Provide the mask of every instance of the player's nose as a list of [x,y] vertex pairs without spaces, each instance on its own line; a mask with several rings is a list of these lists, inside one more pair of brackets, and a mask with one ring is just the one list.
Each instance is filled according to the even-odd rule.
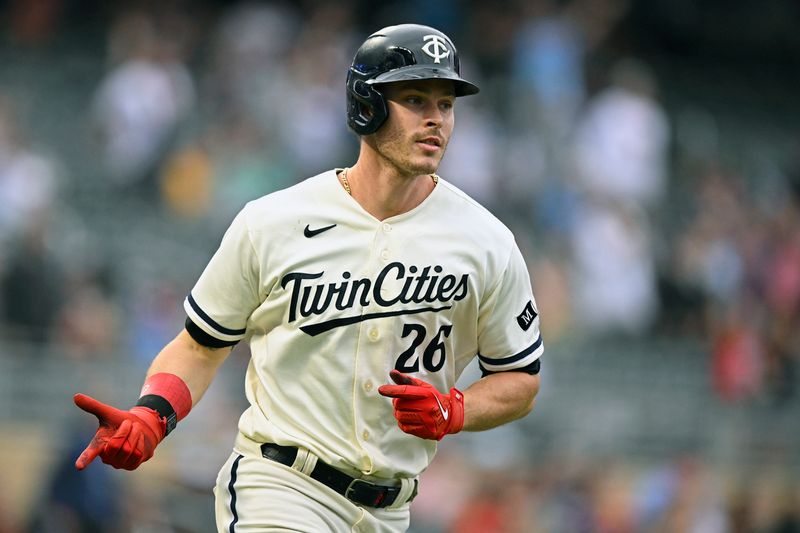
[[440,128],[443,122],[443,115],[440,109],[436,106],[431,106],[425,115],[425,123],[426,127],[431,128]]
[[441,120],[437,120],[433,118],[428,118],[425,124],[426,128],[431,128],[438,129],[441,125]]

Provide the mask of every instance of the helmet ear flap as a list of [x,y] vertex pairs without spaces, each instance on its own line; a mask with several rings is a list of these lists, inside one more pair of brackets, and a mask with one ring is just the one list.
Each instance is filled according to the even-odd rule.
[[388,109],[382,93],[373,86],[358,78],[351,72],[347,83],[348,125],[354,132],[360,135],[368,135],[378,130],[388,116]]

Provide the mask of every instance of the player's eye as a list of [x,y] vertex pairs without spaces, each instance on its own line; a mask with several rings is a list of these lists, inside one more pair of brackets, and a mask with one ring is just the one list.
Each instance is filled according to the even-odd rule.
[[452,109],[453,107],[453,102],[448,100],[449,101],[444,101],[439,104],[440,108],[444,111],[448,111]]
[[422,99],[418,96],[414,95],[410,95],[405,98],[405,99],[409,104],[418,105],[422,103]]

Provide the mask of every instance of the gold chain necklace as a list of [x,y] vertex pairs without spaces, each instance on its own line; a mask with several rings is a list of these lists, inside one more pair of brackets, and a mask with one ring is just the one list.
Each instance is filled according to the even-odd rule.
[[[342,184],[347,194],[352,196],[351,189],[347,178],[347,174],[350,167],[345,167],[339,175]],[[437,185],[439,180],[439,176],[435,174],[430,175],[435,187]]]

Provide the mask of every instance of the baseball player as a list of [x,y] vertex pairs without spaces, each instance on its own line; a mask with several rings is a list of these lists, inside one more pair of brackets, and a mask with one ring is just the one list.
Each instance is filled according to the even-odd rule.
[[[218,531],[399,532],[409,528],[409,505],[417,493],[420,475],[433,458],[438,441],[450,433],[486,430],[522,417],[531,410],[539,385],[539,359],[543,351],[538,315],[525,263],[510,231],[491,214],[449,182],[435,174],[453,131],[455,99],[478,92],[478,87],[462,78],[456,49],[448,36],[428,26],[406,24],[385,28],[371,35],[359,48],[349,70],[346,87],[348,126],[360,137],[360,154],[353,167],[330,170],[247,204],[231,224],[218,249],[183,304],[188,316],[184,330],[155,357],[135,407],[122,411],[78,393],[75,404],[99,418],[99,430],[75,464],[81,470],[97,456],[115,468],[134,469],[153,455],[156,446],[199,400],[234,344],[247,339],[252,351],[244,386],[250,405],[241,416],[232,454],[221,468],[214,491]],[[484,376],[462,392],[454,388],[458,376],[476,356]]]

